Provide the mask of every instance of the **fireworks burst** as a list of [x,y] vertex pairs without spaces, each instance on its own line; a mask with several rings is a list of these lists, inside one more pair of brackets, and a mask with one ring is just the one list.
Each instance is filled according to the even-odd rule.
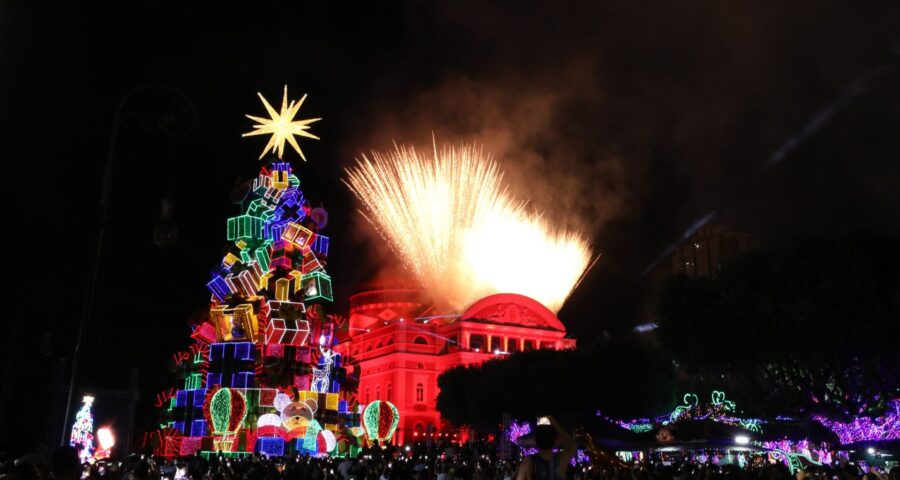
[[516,200],[502,184],[503,174],[496,162],[479,148],[471,145],[434,149],[433,156],[422,155],[412,147],[400,146],[385,154],[373,152],[371,158],[363,155],[354,167],[347,169],[347,185],[363,204],[362,214],[378,231],[432,297],[456,309],[465,308],[484,296],[496,293],[518,293],[535,299],[554,312],[558,311],[578,281],[590,260],[591,250],[585,239],[575,233],[555,228],[546,218],[529,210],[523,202]]

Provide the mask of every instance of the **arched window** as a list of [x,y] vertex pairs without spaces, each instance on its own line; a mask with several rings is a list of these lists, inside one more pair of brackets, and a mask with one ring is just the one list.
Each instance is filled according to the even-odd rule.
[[424,386],[422,383],[418,383],[416,386],[415,390],[416,402],[423,402],[424,400]]
[[428,345],[428,340],[423,336],[416,336],[414,339],[413,343],[415,344],[422,345]]
[[382,345],[380,341],[376,344],[376,347],[374,348],[378,349],[382,348]]
[[386,392],[386,399],[389,401],[393,401],[392,394],[392,383],[388,382],[390,383],[387,383]]
[[380,400],[381,398],[381,392],[380,385],[378,386],[376,386],[376,397],[375,395],[376,400]]
[[366,404],[370,403],[370,389],[367,387],[365,391],[365,402]]
[[386,344],[387,345],[392,345],[394,343],[394,339],[391,337],[387,339]]

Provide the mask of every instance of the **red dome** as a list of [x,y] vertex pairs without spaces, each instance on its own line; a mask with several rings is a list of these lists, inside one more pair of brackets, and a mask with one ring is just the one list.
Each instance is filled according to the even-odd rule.
[[479,321],[507,325],[514,325],[532,328],[540,328],[565,332],[565,327],[559,319],[547,308],[535,300],[522,295],[510,293],[502,293],[488,296],[479,300],[469,307],[462,315],[461,320]]

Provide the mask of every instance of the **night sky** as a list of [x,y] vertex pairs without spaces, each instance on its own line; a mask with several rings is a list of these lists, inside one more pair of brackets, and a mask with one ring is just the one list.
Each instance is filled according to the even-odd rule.
[[[291,156],[308,199],[330,210],[332,245],[329,268],[336,282],[336,311],[346,313],[347,296],[391,266],[391,260],[356,212],[357,204],[339,178],[356,155],[400,142],[429,147],[433,134],[438,142],[474,141],[486,146],[506,170],[511,189],[561,224],[588,234],[603,257],[559,315],[580,343],[590,343],[604,332],[624,332],[649,315],[647,267],[695,221],[715,211],[715,222],[750,233],[769,246],[860,228],[896,230],[900,222],[900,5],[896,1],[805,1],[789,2],[573,2],[569,4],[513,2],[370,2],[326,6],[299,2],[229,9],[220,4],[137,2],[72,3],[4,2],[0,10],[0,59],[4,65],[0,96],[9,193],[6,253],[12,260],[4,346],[5,409],[25,392],[43,396],[54,359],[71,355],[97,240],[101,181],[115,106],[124,93],[142,84],[168,85],[183,91],[190,103],[159,88],[142,90],[123,109],[130,117],[117,134],[111,207],[92,321],[86,335],[83,384],[122,389],[128,370],[138,367],[142,394],[148,398],[171,383],[163,363],[170,353],[189,344],[189,321],[206,310],[208,273],[222,256],[226,218],[240,211],[228,198],[237,181],[255,176],[264,139],[239,137],[252,126],[244,114],[262,114],[257,90],[275,102],[286,83],[292,98],[309,93],[300,116],[325,118],[312,129],[323,140],[301,143],[309,163]],[[162,198],[171,198],[179,231],[176,247],[161,250],[151,241]],[[2,417],[8,428],[23,429],[28,417],[45,413],[47,399],[26,402],[24,414]],[[773,161],[773,153],[787,145],[786,155]],[[161,132],[158,119],[177,135]]]

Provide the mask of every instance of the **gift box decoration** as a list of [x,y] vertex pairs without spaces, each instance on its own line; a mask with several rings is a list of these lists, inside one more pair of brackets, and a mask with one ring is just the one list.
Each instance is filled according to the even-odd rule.
[[278,189],[273,187],[269,187],[263,195],[263,199],[264,198],[272,205],[276,205],[281,199],[284,193],[284,189]]
[[293,321],[277,318],[272,318],[269,322],[265,334],[265,341],[268,345],[273,343],[286,345],[299,346],[305,342],[309,333],[309,324],[306,320]]
[[339,411],[339,394],[335,393],[326,393],[325,396],[325,408],[328,410]]
[[238,293],[244,297],[255,297],[259,290],[262,275],[265,273],[256,261],[252,261],[245,263],[236,263],[232,269],[232,272],[225,279],[228,284],[230,289]]
[[231,241],[244,240],[261,240],[263,237],[263,223],[261,218],[246,214],[241,216],[232,217],[227,220],[227,240]]
[[253,182],[253,191],[258,194],[262,194],[269,188],[273,187],[273,180],[271,176],[267,173],[262,173],[255,178]]
[[276,389],[270,388],[261,388],[259,391],[259,407],[273,407],[275,397],[278,392]]
[[179,455],[183,457],[187,456],[194,455],[201,449],[202,439],[202,435],[194,437],[194,436],[182,438],[180,444]]
[[332,285],[330,276],[324,272],[316,271],[302,276],[302,288],[304,301],[333,301]]
[[282,301],[270,301],[267,305],[270,317],[265,334],[265,343],[298,346],[303,345],[309,334],[309,324],[304,318],[305,306],[301,303]]
[[277,301],[288,301],[291,293],[291,288],[292,278],[280,278],[274,281],[275,287],[275,297]]
[[215,306],[210,309],[210,321],[216,325],[217,339],[220,342],[243,341],[254,341],[258,332],[258,320],[251,305],[244,303],[231,308],[225,305]]
[[284,272],[277,272],[271,276],[267,277],[267,283],[264,288],[273,296],[276,301],[299,301],[302,297],[301,293],[302,273],[293,270],[285,274]]
[[237,274],[229,274],[225,279],[229,287],[229,289],[247,298],[255,297],[259,289],[261,275],[255,275],[254,270],[244,270]]
[[207,283],[207,287],[219,302],[224,302],[233,292],[228,282],[219,275],[214,275],[213,279]]
[[311,249],[311,245],[316,234],[311,230],[295,222],[289,222],[282,235],[282,239],[291,243],[300,248],[302,254],[305,255]]
[[329,249],[329,245],[330,241],[329,237],[321,234],[317,234],[312,246],[312,250],[316,253],[317,256],[323,257],[327,257]]
[[262,218],[262,214],[267,211],[272,210],[272,208],[266,198],[258,198],[251,201],[248,208],[248,214],[252,216]]
[[267,290],[270,282],[274,278],[274,274],[272,272],[268,272],[263,274],[260,278],[259,290]]
[[191,338],[197,341],[206,344],[210,344],[218,340],[217,339],[216,328],[210,322],[203,322],[192,331]]
[[238,256],[231,252],[229,252],[223,257],[222,264],[223,268],[230,270],[233,265],[240,260]]
[[302,203],[297,201],[294,199],[289,199],[274,209],[274,216],[278,221],[299,223],[303,221],[306,216],[306,211]]
[[254,250],[254,258],[259,265],[262,271],[268,272],[270,268],[270,248],[272,243],[270,240],[266,240],[259,246]]
[[314,272],[324,271],[324,267],[312,250],[306,256],[305,254],[301,272],[304,274],[308,274]]
[[273,165],[272,178],[272,186],[277,189],[283,190],[288,188],[290,185],[290,166],[285,162],[280,162]]
[[277,268],[292,269],[302,264],[303,252],[291,243],[280,239],[271,243],[270,268]]

